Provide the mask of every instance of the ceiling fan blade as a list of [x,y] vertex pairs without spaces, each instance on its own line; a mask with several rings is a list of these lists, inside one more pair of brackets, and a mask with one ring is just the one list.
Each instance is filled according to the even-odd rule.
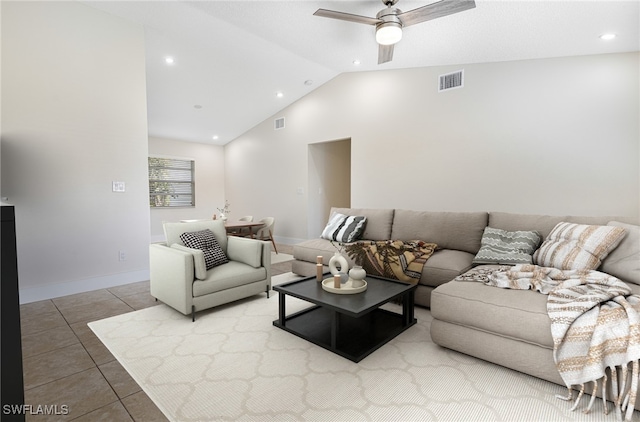
[[404,26],[408,26],[460,12],[470,9],[475,8],[475,0],[442,0],[437,2],[399,14],[398,16]]
[[379,47],[378,58],[378,64],[382,64],[388,62],[390,62],[393,58],[394,46],[393,44],[389,45],[381,45],[380,43]]
[[318,9],[314,14],[314,16],[318,16],[341,20],[370,25],[375,25],[382,22],[380,19],[363,16],[347,13],[335,11],[324,9]]

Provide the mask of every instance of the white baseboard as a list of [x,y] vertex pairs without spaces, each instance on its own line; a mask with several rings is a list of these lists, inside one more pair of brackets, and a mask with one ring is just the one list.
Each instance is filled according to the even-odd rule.
[[113,287],[136,282],[149,280],[149,269],[110,275],[68,282],[37,286],[20,289],[19,294],[21,304],[29,303],[74,294]]

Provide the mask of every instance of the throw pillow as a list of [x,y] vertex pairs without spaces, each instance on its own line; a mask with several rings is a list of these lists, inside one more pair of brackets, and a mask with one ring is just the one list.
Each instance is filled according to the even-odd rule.
[[594,270],[598,268],[603,260],[620,242],[626,233],[624,228],[611,226],[587,225],[559,222],[552,230],[541,246],[534,254],[533,258],[536,265],[548,267],[553,267],[564,270]]
[[187,232],[180,235],[180,238],[185,245],[190,248],[203,250],[203,252],[207,270],[219,265],[229,262],[227,257],[212,231],[208,229],[195,232]]
[[490,227],[486,227],[481,238],[481,246],[473,261],[474,264],[507,264],[511,265],[532,263],[532,255],[542,240],[540,234],[535,231],[507,231]]
[[325,239],[332,240],[345,243],[349,243],[358,240],[364,231],[367,219],[363,216],[349,216],[339,213],[335,213],[330,217],[329,221],[323,231],[321,237]]
[[613,221],[606,224],[609,226],[616,226],[626,229],[627,234],[617,247],[603,261],[600,270],[614,276],[624,281],[640,285],[640,226]]

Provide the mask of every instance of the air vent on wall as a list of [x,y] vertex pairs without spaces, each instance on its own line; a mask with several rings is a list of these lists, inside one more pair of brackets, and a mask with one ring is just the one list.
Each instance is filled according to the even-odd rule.
[[279,118],[274,121],[274,130],[276,130],[283,129],[285,126],[285,119],[286,118],[282,117],[280,118]]
[[464,70],[460,70],[452,73],[441,75],[439,77],[439,87],[438,92],[441,92],[452,89],[461,88],[464,86]]

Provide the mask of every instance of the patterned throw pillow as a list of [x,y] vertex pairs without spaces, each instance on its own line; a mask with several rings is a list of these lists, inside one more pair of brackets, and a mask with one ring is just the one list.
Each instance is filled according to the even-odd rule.
[[195,232],[187,232],[180,235],[180,238],[185,245],[190,248],[203,250],[203,252],[207,270],[219,265],[229,262],[227,257],[212,231],[208,229]]
[[358,240],[364,231],[367,219],[363,216],[349,216],[339,213],[333,213],[322,233],[321,238],[345,243],[349,243]]
[[481,247],[473,261],[474,264],[502,264],[511,265],[532,263],[532,256],[542,239],[539,233],[535,231],[507,231],[490,227],[486,227],[481,240]]
[[533,256],[534,263],[541,266],[558,268],[564,270],[580,269],[585,270],[594,270],[598,268],[603,260],[621,241],[626,233],[625,228],[612,226],[588,225],[561,222],[556,225],[547,238]]

